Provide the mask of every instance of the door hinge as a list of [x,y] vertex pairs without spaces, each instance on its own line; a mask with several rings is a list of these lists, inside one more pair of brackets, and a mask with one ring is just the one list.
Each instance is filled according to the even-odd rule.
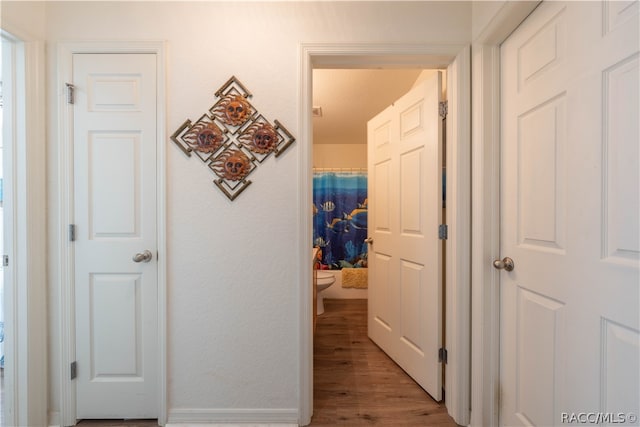
[[444,348],[440,348],[438,351],[438,362],[441,363],[447,364],[447,350]]
[[3,267],[8,267],[9,265],[9,256],[7,255],[3,255],[2,259],[2,263]]
[[448,225],[444,224],[440,224],[442,225],[439,225],[438,236],[440,240],[447,240],[448,238]]
[[439,116],[444,119],[447,117],[448,111],[448,101],[440,101],[439,104]]
[[74,104],[74,93],[75,87],[73,84],[69,83],[65,83],[67,90],[67,103],[70,104]]
[[70,379],[73,380],[77,377],[77,361],[75,361],[70,364]]
[[68,235],[69,241],[74,242],[76,239],[76,228],[75,224],[69,224],[68,229]]

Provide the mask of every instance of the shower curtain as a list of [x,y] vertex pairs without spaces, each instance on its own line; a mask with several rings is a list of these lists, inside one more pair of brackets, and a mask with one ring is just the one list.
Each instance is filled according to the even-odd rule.
[[367,237],[367,175],[365,170],[314,170],[313,179],[313,244],[321,249],[321,255],[318,260],[320,269],[334,269],[367,267],[367,245],[364,241]]

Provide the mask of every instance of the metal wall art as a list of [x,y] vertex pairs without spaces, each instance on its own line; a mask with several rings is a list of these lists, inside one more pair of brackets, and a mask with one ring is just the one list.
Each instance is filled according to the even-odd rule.
[[247,101],[252,95],[233,75],[215,94],[217,101],[209,110],[194,123],[187,119],[170,138],[189,156],[194,153],[219,177],[213,181],[232,202],[252,182],[246,178],[261,163],[274,152],[277,157],[285,151],[295,140],[292,134],[275,119],[273,125]]

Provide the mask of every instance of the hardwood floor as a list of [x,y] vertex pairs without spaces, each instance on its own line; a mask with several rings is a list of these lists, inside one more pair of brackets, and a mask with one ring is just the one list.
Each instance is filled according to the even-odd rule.
[[436,402],[367,337],[367,300],[350,300],[324,299],[325,313],[318,317],[314,343],[314,414],[310,426],[348,426],[369,425],[392,426],[429,426],[456,427],[457,425],[448,414],[444,405]]

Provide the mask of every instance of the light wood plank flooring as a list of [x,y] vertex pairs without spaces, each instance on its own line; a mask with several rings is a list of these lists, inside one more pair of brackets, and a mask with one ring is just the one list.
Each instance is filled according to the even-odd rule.
[[456,427],[457,425],[448,414],[444,405],[436,402],[367,337],[367,300],[350,300],[324,299],[325,313],[318,317],[314,343],[314,414],[310,426],[351,426],[368,425],[391,426],[429,426]]

